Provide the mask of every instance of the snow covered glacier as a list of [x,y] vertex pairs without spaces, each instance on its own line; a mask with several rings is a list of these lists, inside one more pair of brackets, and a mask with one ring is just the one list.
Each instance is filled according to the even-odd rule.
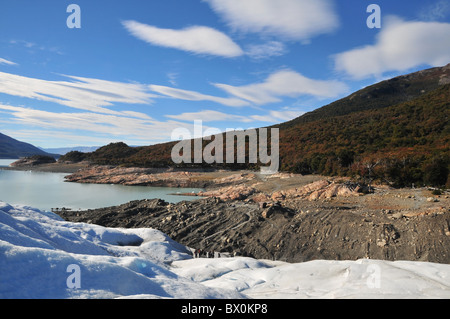
[[321,260],[296,264],[248,258],[192,259],[189,249],[172,240],[164,234],[154,229],[124,229],[108,228],[87,224],[66,222],[55,214],[24,206],[12,206],[0,201],[0,299],[14,298],[51,299],[84,298],[147,298],[188,299],[228,299],[255,298],[259,299],[322,298],[450,298],[450,265],[422,262],[401,261],[393,262],[374,260],[340,261],[325,261]]

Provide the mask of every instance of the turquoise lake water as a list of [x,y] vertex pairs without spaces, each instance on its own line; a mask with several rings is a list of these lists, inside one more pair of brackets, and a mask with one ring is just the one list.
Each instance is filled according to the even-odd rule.
[[[76,210],[81,209],[92,209],[113,206],[123,204],[133,200],[150,199],[159,198],[172,203],[176,203],[185,200],[191,200],[196,199],[198,197],[173,195],[179,193],[188,193],[197,192],[201,189],[191,188],[177,188],[134,186],[110,185],[85,184],[71,183],[64,182],[65,173],[49,173],[25,171],[12,171],[0,169],[0,201],[13,205],[25,205],[49,211],[53,208],[60,208],[64,207]],[[8,166],[14,160],[0,160],[0,167]]]

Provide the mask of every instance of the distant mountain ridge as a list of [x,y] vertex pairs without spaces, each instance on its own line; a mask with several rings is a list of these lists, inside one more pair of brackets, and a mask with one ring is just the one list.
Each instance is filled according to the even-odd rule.
[[0,159],[17,159],[25,157],[29,157],[35,155],[40,155],[49,156],[57,158],[60,155],[56,154],[51,154],[44,151],[28,143],[22,142],[1,133],[0,134]]
[[76,147],[72,147],[52,148],[46,148],[38,147],[42,150],[48,153],[64,155],[70,152],[75,151],[86,153],[97,151],[96,150],[100,147],[96,146],[92,147],[86,146],[77,146]]

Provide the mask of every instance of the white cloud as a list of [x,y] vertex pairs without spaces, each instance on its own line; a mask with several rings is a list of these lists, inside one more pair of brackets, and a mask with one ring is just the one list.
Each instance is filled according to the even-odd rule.
[[286,110],[282,111],[271,111],[271,115],[276,119],[284,121],[288,121],[296,118],[301,116],[301,115],[305,114],[305,112],[298,110]]
[[40,129],[33,129],[9,130],[5,129],[2,133],[22,141],[26,141],[36,146],[48,148],[56,147],[57,148],[62,146],[67,147],[76,146],[80,146],[80,143],[83,143],[83,146],[96,146],[107,145],[108,143],[123,141],[118,139],[113,139],[107,136],[93,136],[91,133],[89,137],[80,133],[69,133],[66,131],[55,129],[50,130]]
[[252,33],[259,33],[272,35],[291,40],[308,40],[315,36],[330,32],[339,26],[338,17],[334,10],[333,2],[330,0],[224,0],[205,0],[217,14],[219,14],[235,30]]
[[24,125],[28,128],[33,128],[37,127],[44,131],[50,132],[59,131],[63,131],[67,134],[75,134],[80,136],[83,134],[89,134],[89,139],[96,138],[110,139],[124,141],[131,143],[149,145],[161,141],[170,141],[172,131],[177,128],[184,127],[192,129],[192,123],[186,123],[175,121],[169,121],[163,122],[151,119],[150,117],[144,118],[136,118],[133,113],[129,114],[124,113],[120,115],[103,114],[86,112],[82,113],[59,113],[21,107],[0,104],[0,110],[4,110],[12,116],[9,121],[19,125]]
[[0,64],[15,65],[16,65],[18,64],[11,61],[1,58],[0,59]]
[[244,55],[243,50],[229,37],[225,34],[212,28],[201,26],[193,26],[181,30],[165,29],[159,28],[130,20],[122,22],[123,26],[134,36],[144,41],[154,45],[177,49],[197,54],[202,54],[218,56],[230,58]]
[[27,41],[21,40],[10,40],[9,43],[13,45],[21,46],[24,48],[26,48],[28,53],[34,53],[38,51],[44,51],[48,53],[55,53],[59,55],[64,55],[64,54],[59,47],[55,46],[50,46],[42,45]]
[[253,59],[257,60],[261,60],[276,56],[280,56],[285,54],[287,50],[285,46],[282,42],[276,41],[271,41],[266,43],[257,45],[253,44],[248,46],[246,50],[246,54]]
[[27,77],[0,72],[0,93],[44,101],[57,103],[66,106],[83,110],[108,114],[119,114],[121,113],[104,107],[110,106],[114,103],[139,104],[148,104],[154,95],[149,94],[146,85],[130,83],[125,83],[71,76],[65,76],[75,81],[51,81]]
[[201,110],[203,111],[195,112],[185,113],[177,115],[166,115],[166,117],[179,120],[191,122],[198,120],[205,122],[228,121],[250,122],[253,120],[245,116],[235,115],[212,110]]
[[26,41],[22,40],[10,40],[9,43],[12,44],[16,45],[21,45],[25,47],[26,48],[31,48],[36,47],[36,43]]
[[286,97],[291,97],[293,98],[304,95],[309,95],[318,98],[334,98],[348,91],[348,87],[344,83],[337,81],[326,81],[310,79],[292,70],[283,70],[271,74],[264,82],[240,86],[233,86],[226,84],[215,83],[214,86],[226,92],[231,96],[227,98],[208,95],[197,92],[156,85],[148,85],[151,91],[176,99],[192,101],[209,101],[232,107],[239,107],[255,105],[262,105],[271,103],[280,102]]
[[450,43],[449,39],[450,31],[450,23],[428,22],[417,22],[419,21],[406,22],[394,17],[388,17],[378,36],[375,44],[355,49],[338,54],[335,57],[336,70],[345,72],[356,79],[360,79],[367,78],[372,76],[381,77],[384,72],[393,71],[404,71],[424,64],[432,66],[441,66],[450,62]]
[[208,95],[193,91],[184,90],[165,86],[153,85],[149,85],[150,90],[158,93],[172,98],[177,99],[192,101],[210,101],[218,103],[224,105],[234,107],[246,106],[250,104],[242,99],[232,98],[225,98]]
[[272,110],[265,114],[261,115],[248,115],[248,116],[229,114],[212,110],[204,110],[197,112],[185,113],[177,115],[166,115],[166,117],[170,118],[189,122],[193,122],[197,120],[200,120],[206,123],[211,122],[232,121],[245,123],[258,122],[265,122],[273,124],[291,120],[300,116],[304,114],[303,111],[292,109],[286,108],[281,110]]
[[266,122],[274,124],[279,124],[277,123],[289,121],[298,117],[304,114],[305,114],[305,112],[297,110],[284,110],[280,111],[272,110],[266,115],[254,115],[250,116],[251,119],[255,121]]
[[271,74],[264,82],[242,86],[234,86],[223,84],[215,84],[215,86],[238,98],[260,105],[271,103],[280,102],[283,97],[296,97],[304,95],[311,95],[318,98],[334,98],[348,91],[348,87],[344,83],[337,81],[326,81],[310,79],[292,70],[284,70]]
[[429,5],[424,9],[422,11],[419,15],[421,19],[428,21],[436,21],[445,18],[450,12],[450,3],[446,0],[442,0],[435,3]]
[[180,74],[173,72],[169,72],[168,74],[167,72],[167,77],[170,84],[174,86],[177,86],[177,79],[179,75]]

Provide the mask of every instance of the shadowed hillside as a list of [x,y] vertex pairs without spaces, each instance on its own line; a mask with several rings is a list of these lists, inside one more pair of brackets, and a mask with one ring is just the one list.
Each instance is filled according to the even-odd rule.
[[60,155],[50,154],[30,144],[18,141],[6,135],[0,133],[0,159],[16,159],[24,157],[28,157],[36,155],[50,156],[54,157],[58,157]]

